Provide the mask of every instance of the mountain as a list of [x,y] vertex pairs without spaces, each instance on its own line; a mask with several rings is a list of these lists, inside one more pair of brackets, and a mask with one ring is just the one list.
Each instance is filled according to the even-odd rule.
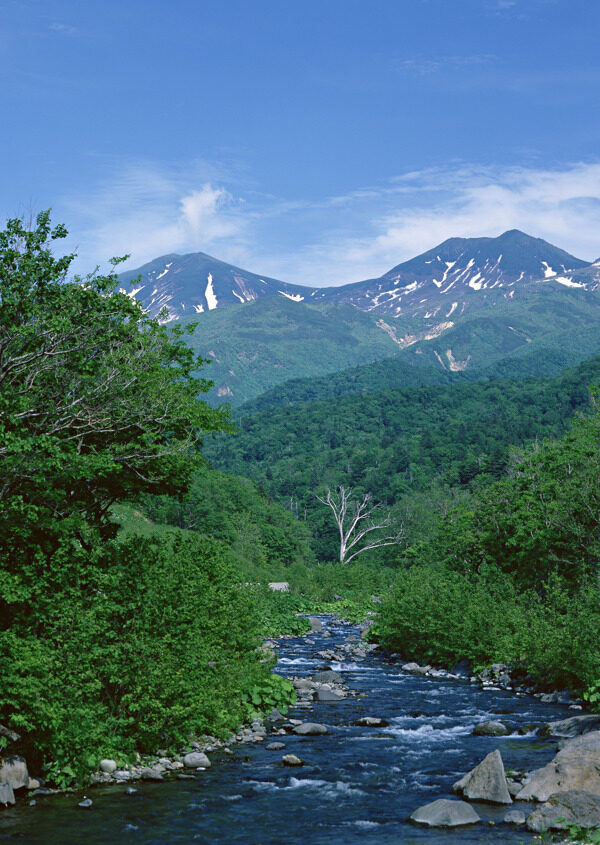
[[495,238],[452,238],[417,257],[396,266],[379,278],[332,289],[321,289],[313,298],[350,302],[360,309],[394,317],[420,318],[426,322],[455,320],[470,307],[513,298],[516,291],[532,283],[551,280],[556,284],[572,287],[596,288],[600,282],[600,265],[590,271],[590,264],[579,259],[543,240],[513,229]]
[[[443,331],[468,308],[511,298],[529,284],[547,282],[573,288],[595,290],[600,287],[600,261],[590,264],[543,240],[513,229],[495,238],[451,238],[430,250],[393,268],[380,277],[337,287],[304,287],[255,274],[202,253],[165,255],[137,269],[122,274],[120,278],[125,287],[135,282],[131,295],[137,295],[153,316],[165,306],[172,320],[270,296],[280,296],[298,302],[343,302],[384,317],[418,320],[419,328],[434,326],[434,330]],[[414,341],[410,330],[405,336],[406,346]]]
[[[206,374],[216,382],[209,401],[229,401],[235,407],[291,379],[312,379],[385,359],[398,359],[400,370],[373,375],[388,382],[397,376],[401,385],[433,383],[432,371],[483,377],[485,368],[514,375],[555,375],[559,361],[570,366],[600,351],[600,260],[590,264],[543,240],[512,229],[496,238],[453,238],[373,279],[338,287],[313,288],[294,285],[249,272],[202,253],[164,256],[120,277],[125,290],[134,282],[129,294],[138,297],[153,316],[165,307],[168,320],[197,321],[199,325],[191,342],[199,354],[213,361]],[[271,401],[293,402],[297,392],[310,398],[311,388],[305,386],[278,393]],[[318,389],[343,395],[349,382],[343,379],[339,386],[321,385]]]
[[170,319],[179,319],[185,316],[203,313],[228,306],[249,302],[263,297],[280,296],[299,303],[311,295],[314,289],[290,284],[264,276],[260,276],[224,262],[201,252],[185,255],[169,254],[160,257],[135,270],[126,272],[118,276],[126,292],[139,298],[152,316],[156,316],[162,308],[166,308]]

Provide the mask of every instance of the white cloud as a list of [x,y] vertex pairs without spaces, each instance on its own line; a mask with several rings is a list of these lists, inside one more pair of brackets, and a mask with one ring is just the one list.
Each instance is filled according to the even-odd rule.
[[[316,283],[326,281],[336,284],[375,276],[451,237],[497,236],[508,229],[518,228],[534,236],[543,238],[579,257],[593,261],[600,253],[600,164],[581,163],[554,170],[530,168],[443,168],[408,174],[393,181],[399,193],[389,188],[365,204],[362,234],[342,236],[338,230],[332,237],[327,234],[319,243],[307,246],[295,260],[295,280]],[[386,212],[377,213],[377,205],[386,207]],[[353,201],[359,203],[354,192]]]
[[78,255],[77,269],[81,271],[93,264],[103,264],[114,255],[132,255],[125,267],[136,267],[162,254],[181,251],[186,252],[221,248],[228,253],[247,225],[241,213],[241,204],[226,188],[206,182],[207,169],[190,167],[185,175],[145,164],[131,166],[119,171],[85,198],[70,198],[63,203],[65,220],[76,220],[76,227],[71,227]]
[[267,196],[248,192],[243,200],[223,175],[205,166],[171,171],[146,165],[135,166],[119,172],[92,195],[69,203],[67,213],[59,216],[70,224],[81,257],[77,269],[82,272],[114,255],[131,253],[130,268],[169,252],[206,251],[222,259],[283,280],[309,285],[340,284],[373,277],[453,236],[496,236],[513,227],[546,239],[581,258],[592,260],[600,255],[600,163],[575,163],[553,169],[530,167],[482,167],[457,164],[400,174],[381,186],[358,187],[342,196],[317,197],[311,200]]

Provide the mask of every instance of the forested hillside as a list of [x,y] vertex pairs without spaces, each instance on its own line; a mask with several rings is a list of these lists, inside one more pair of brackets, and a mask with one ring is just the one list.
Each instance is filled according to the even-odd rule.
[[564,433],[576,411],[588,409],[590,399],[588,387],[600,378],[600,358],[594,358],[554,379],[492,380],[486,382],[398,389],[361,395],[345,395],[334,400],[299,404],[240,418],[236,437],[218,438],[207,445],[206,454],[217,467],[252,478],[311,527],[315,552],[320,559],[334,559],[335,531],[315,497],[316,492],[343,483],[372,493],[379,502],[409,504],[409,496],[428,490],[433,483],[437,488],[461,489],[502,476],[509,464],[512,447]]

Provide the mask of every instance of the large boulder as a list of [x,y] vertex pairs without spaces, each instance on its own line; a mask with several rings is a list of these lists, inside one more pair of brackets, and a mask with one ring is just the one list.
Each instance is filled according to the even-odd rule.
[[27,787],[29,782],[29,775],[26,762],[23,757],[15,756],[11,756],[0,760],[0,784],[8,783],[15,790]]
[[600,825],[600,798],[598,794],[582,790],[572,790],[553,794],[547,802],[533,812],[527,819],[527,828],[533,832],[540,833],[552,829],[564,829],[566,825],[573,824],[586,829]]
[[576,790],[584,790],[600,796],[600,731],[588,733],[566,742],[551,762],[542,768],[533,772],[529,781],[516,796],[516,800],[522,800],[546,802],[555,793]]
[[512,800],[507,787],[505,772],[500,751],[498,749],[490,753],[471,771],[453,785],[452,790],[470,800],[483,801],[498,804],[511,804]]
[[307,722],[309,723],[302,723],[293,728],[293,732],[298,735],[305,736],[314,736],[327,734],[327,726],[320,724]]
[[539,732],[545,735],[558,736],[558,737],[571,738],[591,732],[600,730],[600,715],[594,714],[588,714],[586,715],[575,716],[567,719],[555,721],[548,723],[541,728]]
[[309,621],[311,628],[311,632],[321,632],[323,628],[322,622],[318,619],[311,617],[310,616]]
[[317,689],[316,696],[318,701],[338,701],[343,700],[344,696],[338,693],[331,690],[323,689]]
[[410,817],[410,821],[416,824],[432,827],[454,827],[478,823],[481,819],[474,809],[467,803],[462,801],[446,799],[439,799],[415,810]]
[[385,727],[389,726],[389,722],[382,718],[369,716],[365,716],[358,719],[353,724],[357,726],[371,727],[376,728]]

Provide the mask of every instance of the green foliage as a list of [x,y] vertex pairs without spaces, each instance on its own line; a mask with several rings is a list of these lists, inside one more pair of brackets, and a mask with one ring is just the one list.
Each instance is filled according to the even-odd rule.
[[511,576],[490,568],[475,575],[467,575],[423,564],[401,572],[393,591],[384,601],[373,635],[387,647],[415,660],[452,665],[465,657],[474,666],[485,666],[495,662],[508,663],[533,675],[541,685],[552,689],[561,688],[584,689],[598,676],[600,665],[597,644],[600,633],[600,591],[587,589],[570,595],[558,578],[547,584],[543,599],[536,591],[519,589]]
[[[536,438],[563,434],[576,411],[590,408],[588,385],[600,377],[600,357],[552,380],[491,381],[487,383],[400,389],[278,408],[241,418],[239,435],[227,439],[219,438],[207,445],[207,455],[219,468],[250,477],[280,502],[291,506],[300,521],[306,521],[313,538],[311,546],[320,560],[336,560],[339,547],[338,532],[314,495],[325,487],[352,486],[359,492],[371,492],[377,501],[396,505],[407,532],[413,539],[431,519],[434,510],[447,510],[450,499],[503,477],[513,462],[513,447],[525,445]],[[382,551],[370,553],[371,559],[390,563],[395,555]],[[420,514],[415,506],[421,496]]]
[[[260,627],[251,592],[235,567],[235,558],[223,543],[191,532],[169,531],[146,525],[145,537],[124,529],[118,541],[113,507],[151,492],[184,496],[197,464],[202,435],[227,428],[228,414],[197,399],[211,384],[191,374],[200,364],[177,329],[170,331],[146,316],[137,302],[117,289],[117,275],[93,275],[71,282],[66,279],[72,256],[54,258],[51,243],[66,236],[63,227],[52,228],[45,212],[31,232],[14,219],[0,235],[0,665],[0,720],[23,735],[21,747],[34,771],[44,767],[48,780],[62,787],[82,778],[103,756],[125,761],[138,750],[177,747],[204,731],[222,735],[237,727],[247,711],[242,696],[254,688],[270,688],[269,667],[259,659]],[[130,527],[145,521],[126,509],[120,513]]]
[[50,246],[67,235],[64,227],[51,228],[48,213],[38,215],[36,227],[29,232],[19,220],[11,220],[0,236],[0,458],[3,464],[0,491],[0,626],[11,624],[49,598],[42,595],[38,583],[49,578],[45,570],[68,567],[69,549],[91,551],[98,540],[110,539],[117,531],[110,518],[110,504],[151,489],[174,493],[188,483],[202,435],[226,428],[227,415],[197,399],[211,384],[191,374],[200,363],[184,342],[181,328],[171,332],[146,316],[137,301],[118,291],[116,274],[94,274],[70,283],[66,278],[73,256],[54,258]]
[[153,521],[208,534],[228,544],[241,568],[249,580],[288,580],[288,569],[295,564],[302,567],[314,565],[314,555],[309,547],[310,535],[306,523],[297,519],[290,511],[274,501],[248,479],[225,474],[202,466],[194,473],[188,493],[178,500],[169,496],[146,496],[143,500],[144,510]]
[[9,724],[26,735],[25,750],[32,765],[50,761],[49,775],[65,778],[71,768],[78,777],[103,757],[126,757],[136,750],[149,751],[161,747],[176,748],[194,736],[207,732],[223,734],[236,728],[245,716],[244,694],[254,688],[278,690],[277,683],[269,680],[269,666],[260,663],[260,653],[256,649],[261,633],[252,590],[243,586],[225,546],[210,538],[172,533],[159,539],[132,538],[106,546],[94,561],[87,560],[87,583],[85,591],[62,591],[55,599],[53,611],[47,610],[40,630],[0,632],[0,657],[3,667],[0,711]]
[[566,818],[557,818],[555,823],[561,824],[568,837],[567,842],[573,842],[586,843],[586,845],[600,845],[600,828],[589,829],[583,828],[576,824],[566,822]]
[[243,693],[242,699],[246,708],[246,719],[251,719],[262,712],[267,714],[276,708],[285,716],[290,706],[296,703],[296,693],[291,681],[276,674],[271,674],[249,690]]
[[261,621],[260,625],[263,636],[268,637],[276,637],[284,635],[300,636],[310,630],[310,624],[307,618],[299,614],[309,612],[312,605],[303,597],[290,593],[274,591],[262,584],[253,584],[251,588],[254,609]]

